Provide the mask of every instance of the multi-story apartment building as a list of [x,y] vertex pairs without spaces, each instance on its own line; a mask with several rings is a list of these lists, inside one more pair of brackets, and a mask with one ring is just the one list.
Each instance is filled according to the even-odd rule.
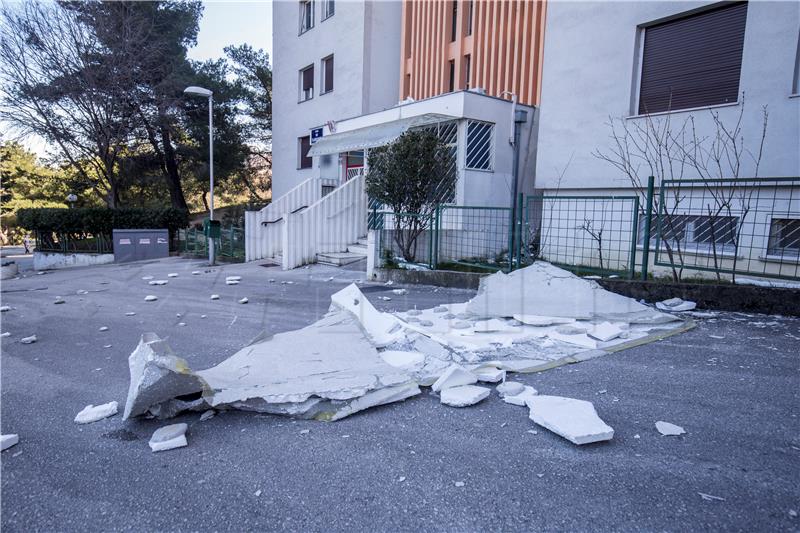
[[[331,0],[273,1],[273,51],[274,59],[273,114],[273,198],[278,198],[306,179],[319,175],[319,169],[307,155],[312,142],[312,133],[341,119],[381,110],[398,104],[399,71],[397,63],[400,52],[400,20],[402,9],[400,1],[351,0],[338,2]],[[351,160],[353,166],[361,163]]]

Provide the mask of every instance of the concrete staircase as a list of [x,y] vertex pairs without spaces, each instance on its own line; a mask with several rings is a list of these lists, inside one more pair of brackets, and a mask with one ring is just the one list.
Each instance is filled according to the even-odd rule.
[[316,258],[317,262],[320,263],[335,266],[344,266],[362,260],[367,257],[367,241],[365,237],[358,239],[356,243],[348,245],[346,252],[339,252],[317,253]]

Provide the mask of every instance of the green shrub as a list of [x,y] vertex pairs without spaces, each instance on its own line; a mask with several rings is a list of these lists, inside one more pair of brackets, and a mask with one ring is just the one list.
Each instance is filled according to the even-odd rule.
[[25,229],[48,232],[82,232],[96,234],[102,233],[110,235],[113,229],[168,229],[171,233],[189,225],[188,211],[170,208],[156,209],[122,208],[118,209],[94,208],[65,209],[61,208],[24,208],[17,211],[17,224]]

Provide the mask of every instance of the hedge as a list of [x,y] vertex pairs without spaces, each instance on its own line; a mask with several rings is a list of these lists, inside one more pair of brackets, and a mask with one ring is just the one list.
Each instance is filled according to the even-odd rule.
[[30,230],[57,232],[83,232],[95,234],[111,234],[113,229],[169,229],[171,233],[189,225],[189,215],[187,211],[173,208],[153,209],[127,208],[114,209],[102,208],[81,208],[75,209],[53,208],[25,208],[17,210],[17,225]]

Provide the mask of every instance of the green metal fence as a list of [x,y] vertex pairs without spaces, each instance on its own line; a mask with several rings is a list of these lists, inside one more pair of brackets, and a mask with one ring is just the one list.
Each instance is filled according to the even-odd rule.
[[638,227],[639,199],[635,196],[598,196],[536,195],[526,197],[523,209],[524,224],[521,241],[522,263],[527,264],[536,260],[544,260],[576,272],[633,277],[635,272]]
[[508,272],[513,269],[512,209],[505,207],[460,206],[448,205],[438,205],[434,219],[435,224],[433,246],[434,267],[447,270],[503,271]]
[[388,267],[413,268],[423,268],[428,269],[435,268],[435,262],[433,249],[435,241],[435,228],[434,215],[422,215],[414,213],[397,213],[385,211],[375,211],[370,213],[370,229],[378,230],[378,248],[382,265]]
[[711,273],[715,277],[743,275],[787,279],[800,279],[800,178],[747,178],[743,179],[680,180],[665,180],[660,187],[651,243],[654,247],[654,263],[681,275],[688,271]]
[[[231,225],[232,226],[221,228],[220,237],[215,239],[215,255],[220,259],[238,262],[244,261],[245,255],[244,228]],[[202,229],[191,228],[180,230],[178,235],[179,241],[179,249],[182,254],[204,257],[208,255],[208,241]]]
[[103,234],[96,234],[84,232],[59,232],[35,230],[36,244],[36,251],[52,253],[113,253],[113,240],[111,235]]

